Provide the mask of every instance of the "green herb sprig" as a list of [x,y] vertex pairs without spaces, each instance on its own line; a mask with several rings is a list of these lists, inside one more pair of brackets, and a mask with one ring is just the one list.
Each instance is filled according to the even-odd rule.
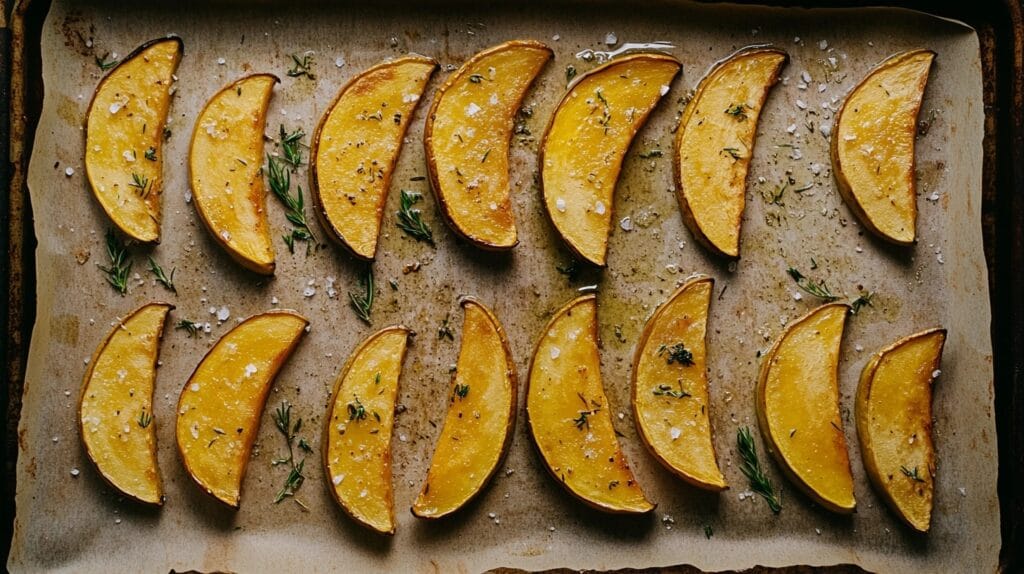
[[744,427],[739,429],[737,436],[737,445],[742,461],[740,468],[741,472],[745,475],[749,482],[751,490],[762,497],[766,502],[773,513],[778,514],[781,510],[781,502],[770,479],[761,468],[756,449],[749,427]]
[[150,425],[152,421],[152,415],[143,409],[137,421],[139,426],[144,429]]
[[151,255],[148,259],[149,266],[148,270],[155,275],[157,281],[173,293],[177,294],[176,288],[173,280],[176,268],[172,268],[170,275],[168,276],[163,269],[155,260]]
[[666,359],[668,364],[678,363],[685,366],[691,366],[694,364],[692,352],[685,348],[684,344],[681,342],[670,347],[664,344],[660,346],[657,352],[657,356],[662,356],[667,353]]
[[286,72],[289,77],[298,77],[305,76],[314,81],[316,78],[315,74],[311,70],[314,63],[313,57],[311,53],[304,53],[301,58],[295,54],[290,54],[293,64],[293,66]]
[[449,322],[451,316],[446,315],[438,329],[438,337],[441,341],[446,338],[450,340],[450,341],[454,341],[454,334]]
[[374,302],[375,292],[374,278],[372,268],[367,267],[367,271],[362,281],[364,288],[364,294],[349,293],[350,304],[358,317],[367,324],[371,324],[371,320],[370,316]]
[[875,293],[868,291],[863,291],[856,299],[851,302],[851,314],[856,315],[863,307],[868,306],[873,307],[872,301],[875,295]]
[[143,198],[147,198],[152,188],[150,180],[147,177],[136,172],[132,172],[132,182],[128,185],[136,190],[136,194]]
[[108,52],[101,56],[95,56],[95,61],[98,67],[103,71],[107,71],[111,69],[119,64],[119,60],[113,58],[107,59],[110,57],[110,53]]
[[128,290],[128,284],[129,274],[132,266],[126,246],[118,238],[112,229],[108,229],[106,236],[106,241],[107,253],[110,260],[110,267],[105,267],[98,264],[99,269],[107,274],[107,280],[121,295],[125,295]]
[[288,163],[294,168],[300,167],[303,163],[301,145],[301,139],[306,135],[302,129],[298,128],[291,132],[287,132],[282,123],[279,128],[279,135],[280,143],[285,160]]
[[734,117],[739,121],[745,121],[748,117],[746,111],[752,109],[751,107],[744,103],[730,105],[725,111],[725,113]]
[[174,328],[177,330],[185,330],[188,336],[193,338],[198,336],[199,330],[199,324],[195,322],[188,320],[183,319],[178,321]]
[[806,292],[827,302],[831,302],[839,299],[830,290],[823,279],[816,282],[805,277],[801,272],[791,266],[786,271],[797,284],[799,288]]
[[666,384],[659,384],[654,388],[653,393],[656,396],[667,396],[681,399],[682,398],[691,397],[692,395],[684,390],[680,382],[680,388],[677,390]]
[[[303,473],[305,457],[296,464],[293,446],[302,427],[302,419],[298,417],[293,424],[291,418],[291,405],[286,401],[282,401],[281,405],[277,408],[274,414],[274,420],[277,428],[284,437],[288,448],[288,459],[275,459],[272,463],[273,467],[284,463],[289,465],[290,469],[283,486],[274,499],[274,504],[279,503],[290,496],[304,509],[309,509],[294,496],[306,478]],[[308,453],[310,449],[304,439],[300,439],[298,444],[307,446],[303,450]]]
[[900,469],[903,474],[915,482],[925,482],[924,478],[920,477],[918,473],[918,468],[919,467],[915,466],[912,471],[905,466],[901,466]]
[[465,399],[469,394],[470,388],[468,384],[455,384],[453,391],[454,395],[461,399]]
[[412,207],[422,199],[422,195],[418,193],[408,191],[404,189],[400,191],[400,209],[397,213],[398,217],[397,226],[407,234],[418,241],[422,241],[434,245],[434,241],[431,228],[422,220],[422,214],[420,210]]
[[294,227],[289,235],[284,235],[283,239],[291,252],[294,253],[294,242],[298,240],[307,242],[307,255],[313,244],[318,243],[316,238],[309,227],[304,210],[304,200],[301,186],[297,186],[297,194],[292,196],[290,190],[290,174],[279,159],[273,157],[268,154],[268,181],[272,192],[286,207],[286,218]]

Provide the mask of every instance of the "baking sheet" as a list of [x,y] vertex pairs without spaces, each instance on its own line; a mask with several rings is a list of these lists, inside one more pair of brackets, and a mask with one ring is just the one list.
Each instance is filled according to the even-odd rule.
[[[830,11],[651,3],[642,10],[557,2],[480,11],[471,6],[402,8],[213,7],[185,15],[170,4],[124,10],[103,2],[76,7],[55,1],[45,25],[42,45],[46,98],[28,177],[36,219],[39,311],[31,349],[20,435],[16,530],[9,565],[14,570],[268,570],[273,568],[479,571],[497,567],[603,569],[688,563],[709,570],[765,565],[854,563],[874,571],[994,571],[999,543],[988,297],[980,229],[982,108],[978,41],[973,31],[955,23],[899,10]],[[287,472],[269,465],[285,448],[267,412],[237,514],[205,498],[186,477],[173,446],[173,411],[180,387],[205,351],[240,318],[272,307],[293,308],[310,317],[314,328],[279,377],[268,407],[287,399],[309,429],[318,429],[333,381],[350,350],[370,331],[347,308],[346,291],[356,288],[362,268],[330,244],[310,255],[288,253],[279,241],[277,278],[265,280],[240,270],[207,235],[187,200],[187,145],[196,113],[216,89],[250,70],[281,75],[266,130],[274,137],[279,123],[310,133],[340,84],[384,57],[416,52],[434,56],[443,66],[428,88],[428,98],[450,70],[480,49],[512,37],[548,42],[557,54],[527,99],[535,113],[525,122],[534,137],[515,137],[512,148],[513,196],[522,242],[511,255],[484,254],[456,241],[438,218],[429,192],[422,205],[438,240],[436,249],[410,240],[393,227],[398,187],[428,193],[420,136],[428,100],[421,104],[396,170],[375,273],[379,289],[373,329],[400,321],[419,331],[404,370],[394,445],[398,534],[391,540],[364,533],[333,506],[313,455],[299,496],[309,509],[271,503]],[[849,321],[840,368],[844,413],[852,409],[857,376],[871,352],[900,335],[940,323],[951,330],[935,392],[935,431],[939,457],[934,525],[928,537],[912,535],[884,508],[864,477],[852,418],[845,425],[856,483],[857,515],[837,518],[812,505],[761,452],[784,499],[778,518],[747,492],[733,444],[738,426],[756,426],[752,398],[759,351],[767,349],[786,323],[814,305],[809,296],[796,301],[789,265],[853,298],[861,287],[877,292],[874,305]],[[579,285],[599,284],[605,384],[628,459],[658,510],[642,518],[604,517],[569,498],[543,471],[520,418],[509,456],[488,491],[464,513],[444,523],[419,523],[406,510],[419,488],[443,419],[450,365],[457,357],[460,293],[477,294],[503,319],[522,376],[542,325]],[[639,135],[626,162],[614,205],[616,219],[631,218],[613,231],[608,269],[569,281],[555,269],[569,257],[542,214],[535,179],[537,142],[564,87],[568,63],[582,71],[595,65],[574,56],[583,50],[613,51],[624,43],[670,41],[685,71]],[[109,51],[124,55],[146,39],[176,33],[186,41],[165,155],[164,240],[158,248],[133,248],[139,278],[126,298],[111,292],[94,264],[106,264],[102,237],[108,225],[84,181],[82,119],[101,73],[92,59]],[[683,227],[671,187],[671,131],[685,95],[713,62],[748,44],[771,43],[787,49],[792,59],[766,105],[751,166],[741,262],[733,268],[707,257]],[[864,233],[834,191],[822,128],[849,88],[874,64],[897,50],[923,46],[938,52],[921,117],[934,119],[918,144],[920,243],[909,251],[886,247]],[[658,465],[638,441],[628,403],[628,364],[645,319],[679,282],[696,271],[718,280],[709,333],[711,413],[720,463],[733,489],[715,496],[687,487]],[[169,331],[162,346],[155,409],[167,503],[162,510],[139,509],[109,491],[83,454],[75,425],[75,404],[85,362],[116,319],[153,298],[177,304],[172,318],[211,321],[212,332],[197,339]],[[166,292],[144,272],[147,253],[177,270],[178,296]],[[291,53],[314,52],[316,80],[286,77]],[[776,206],[762,198],[790,174],[796,182]],[[436,330],[450,313],[457,341],[438,340]],[[269,198],[272,224],[284,233],[284,211]],[[231,313],[222,325],[209,310],[224,307]],[[665,150],[663,158],[640,159],[639,152]],[[791,190],[810,181],[815,187],[798,195]],[[317,450],[320,436],[304,432]]]

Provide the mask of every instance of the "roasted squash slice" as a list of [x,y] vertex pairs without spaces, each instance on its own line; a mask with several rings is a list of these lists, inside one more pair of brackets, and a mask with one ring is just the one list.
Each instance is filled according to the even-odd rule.
[[357,75],[343,87],[321,121],[313,137],[310,163],[314,204],[321,221],[330,234],[359,259],[372,260],[375,256],[380,227],[392,174],[407,130],[426,85],[437,66],[434,59],[412,55],[378,64]]
[[331,495],[346,513],[363,526],[382,534],[394,535],[395,523],[391,466],[391,448],[394,413],[402,365],[406,352],[410,330],[397,326],[386,328],[371,335],[353,353],[336,382],[323,432],[323,463]]
[[910,245],[916,240],[916,199],[915,144],[918,117],[935,52],[928,50],[914,50],[895,55],[883,62],[855,87],[838,111],[831,139],[831,156],[838,187],[845,202],[867,228],[883,239],[899,245]]
[[84,378],[79,408],[79,420],[81,436],[86,452],[103,478],[113,487],[131,499],[148,504],[163,505],[163,492],[157,461],[157,443],[153,412],[153,397],[158,351],[166,317],[173,306],[165,303],[152,303],[145,305],[117,324],[96,351]]
[[847,514],[855,510],[853,481],[839,407],[838,368],[840,346],[849,306],[841,303],[829,303],[816,308],[788,325],[780,337],[762,360],[756,395],[758,421],[768,448],[790,479],[814,500],[830,511]]
[[753,152],[758,120],[771,87],[778,83],[780,71],[788,59],[787,53],[777,49],[760,47],[743,50],[716,65],[699,84],[683,115],[676,137],[675,171],[677,193],[684,220],[696,239],[716,254],[731,258],[739,258],[741,221],[745,203],[746,179]]
[[92,192],[114,224],[129,237],[142,242],[158,242],[160,237],[164,130],[170,106],[174,76],[181,58],[183,45],[179,38],[170,37],[147,42],[121,61],[99,84],[88,109],[86,123],[85,168]]
[[425,128],[425,145],[431,182],[444,218],[453,231],[479,247],[494,250],[512,249],[518,241],[511,200],[509,177],[509,146],[516,114],[531,83],[553,54],[549,47],[534,41],[511,41],[487,49],[475,55],[453,74],[437,92]]
[[544,206],[555,228],[578,258],[597,266],[605,266],[608,240],[612,225],[613,196],[623,159],[635,135],[660,99],[669,91],[671,83],[681,68],[681,64],[670,56],[659,54],[636,54],[615,59],[580,76],[560,102],[550,122],[541,147],[541,176]]
[[636,514],[650,512],[655,507],[645,496],[628,465],[617,439],[608,402],[602,384],[598,346],[597,300],[593,293],[573,300],[556,313],[543,331],[533,357],[527,391],[527,416],[529,429],[546,466],[554,478],[574,496],[590,506],[606,512]]
[[237,508],[240,502],[240,491],[267,397],[275,377],[305,333],[309,321],[292,311],[270,311],[250,318],[239,324],[221,338],[202,360],[182,390],[178,403],[176,435],[179,452],[187,472],[204,491],[230,507]]
[[263,172],[263,142],[266,113],[277,77],[269,74],[255,74],[242,78],[222,89],[206,105],[197,118],[192,137],[189,162],[193,197],[198,213],[215,240],[242,266],[259,274],[272,275],[275,267],[275,258],[267,214]]
[[412,508],[413,515],[423,518],[441,518],[458,510],[479,494],[494,475],[511,441],[517,403],[517,382],[514,364],[503,328],[490,310],[474,298],[467,297],[462,300],[465,317],[462,331],[461,348],[451,389],[448,410],[426,479]]
[[696,487],[713,491],[727,489],[727,484],[717,464],[710,421],[705,339],[709,309],[714,283],[712,278],[699,278],[686,282],[648,320],[636,349],[632,372],[632,399],[639,434],[653,455],[668,469]]
[[862,371],[856,402],[856,420],[863,461],[870,480],[892,510],[908,525],[922,533],[930,529],[936,464],[932,430],[932,383],[937,375],[946,336],[945,329],[935,328],[903,338],[875,354]]

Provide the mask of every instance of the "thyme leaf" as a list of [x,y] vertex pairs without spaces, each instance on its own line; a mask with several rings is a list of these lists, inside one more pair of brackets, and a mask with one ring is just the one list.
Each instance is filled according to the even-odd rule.
[[654,396],[667,396],[681,399],[692,396],[691,394],[682,389],[682,385],[680,381],[679,386],[681,387],[677,390],[673,389],[670,385],[662,384],[657,385],[653,391]]
[[279,129],[279,133],[280,143],[285,160],[294,168],[299,168],[302,164],[301,139],[306,135],[302,129],[298,128],[291,132],[287,132],[282,124]]
[[851,302],[851,314],[855,315],[865,306],[873,306],[872,301],[875,295],[875,293],[868,291],[863,291],[855,300]]
[[109,59],[111,53],[107,52],[102,57],[98,56],[95,56],[95,61],[98,67],[103,71],[107,71],[118,65],[119,60],[113,58]]
[[674,363],[678,363],[685,366],[690,366],[694,364],[693,359],[692,352],[685,348],[684,344],[681,342],[670,347],[664,344],[659,347],[656,355],[661,356],[667,352],[667,363],[670,365]]
[[127,248],[118,238],[112,229],[108,229],[106,236],[106,241],[107,253],[110,260],[110,267],[105,267],[98,264],[99,269],[107,274],[107,280],[122,296],[126,294],[128,290],[128,279],[132,264],[129,258]]
[[298,77],[305,76],[314,81],[317,77],[312,73],[311,69],[314,63],[312,53],[308,52],[299,57],[295,54],[290,55],[294,65],[286,72],[289,77]]
[[175,330],[185,330],[189,337],[197,337],[199,330],[199,324],[189,320],[181,319],[175,326]]
[[830,290],[823,279],[816,282],[807,278],[795,268],[791,267],[786,270],[787,272],[800,288],[806,292],[827,302],[831,302],[839,299]]
[[375,289],[372,268],[367,267],[367,271],[362,281],[365,288],[364,294],[358,295],[353,292],[349,292],[350,304],[351,306],[361,320],[368,324],[372,324],[370,316],[374,301],[375,293]]
[[724,112],[727,114],[735,117],[739,121],[745,121],[748,117],[746,111],[752,109],[750,106],[744,103],[730,105]]
[[438,329],[438,337],[441,341],[446,338],[450,340],[450,341],[454,341],[454,336],[453,332],[449,323],[450,316],[446,315],[442,322],[441,326]]
[[169,276],[165,274],[163,268],[150,256],[148,259],[149,265],[148,270],[154,274],[156,278],[156,280],[173,293],[177,294],[176,288],[173,282],[174,274],[177,268],[173,268]]
[[734,161],[741,159],[744,157],[740,154],[740,150],[738,148],[730,147],[726,147],[721,150],[721,154],[730,156]]
[[911,470],[906,467],[901,465],[900,469],[903,474],[915,482],[925,482],[925,479],[919,476],[918,471],[918,467],[916,466]]
[[421,194],[404,190],[400,190],[400,209],[397,213],[398,219],[397,226],[407,234],[418,241],[422,241],[434,245],[434,241],[431,229],[422,219],[422,214],[420,210],[412,207],[423,198]]
[[347,409],[349,416],[349,421],[358,421],[365,420],[367,415],[364,405],[361,402],[356,395],[353,395],[354,401],[347,404]]
[[739,429],[737,436],[737,446],[742,459],[740,470],[745,475],[749,482],[751,490],[762,497],[766,502],[773,513],[778,514],[781,510],[781,502],[770,479],[764,472],[759,463],[756,448],[749,427],[744,427]]
[[453,391],[454,395],[462,399],[467,397],[470,389],[468,384],[455,384]]
[[128,185],[136,190],[136,194],[143,198],[147,198],[151,190],[151,182],[147,177],[136,172],[132,172],[132,182]]
[[144,408],[137,420],[139,426],[144,429],[150,425],[152,421],[152,416],[149,412],[148,414]]

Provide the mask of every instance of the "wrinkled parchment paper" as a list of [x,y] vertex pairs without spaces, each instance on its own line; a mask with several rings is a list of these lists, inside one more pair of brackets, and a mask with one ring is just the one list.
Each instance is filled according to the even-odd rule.
[[[978,41],[972,30],[948,21],[896,10],[832,11],[648,3],[639,8],[553,2],[497,7],[320,7],[303,5],[207,7],[55,1],[45,25],[42,44],[46,98],[29,174],[38,248],[38,306],[21,422],[16,531],[9,565],[16,571],[167,571],[481,571],[497,567],[607,569],[688,563],[710,570],[764,565],[853,563],[878,572],[993,571],[1000,545],[988,299],[980,229],[982,96]],[[319,460],[320,426],[331,387],[348,353],[371,331],[348,308],[347,291],[357,290],[362,268],[330,244],[291,254],[277,238],[278,274],[269,280],[245,272],[214,244],[190,204],[186,159],[194,117],[214,91],[248,71],[272,71],[279,76],[266,133],[276,139],[279,124],[311,132],[338,88],[359,70],[409,51],[433,56],[441,63],[413,123],[394,177],[377,263],[373,329],[400,322],[419,331],[404,370],[394,442],[394,486],[399,526],[393,540],[371,535],[351,523],[329,498]],[[440,431],[461,325],[457,296],[474,293],[492,307],[505,324],[520,374],[524,379],[536,336],[551,313],[587,284],[598,284],[605,384],[627,458],[658,510],[640,519],[601,515],[570,498],[542,469],[520,417],[509,456],[482,498],[450,521],[422,523],[408,513]],[[782,491],[783,511],[777,516],[747,490],[734,444],[738,427],[756,424],[752,397],[759,359],[787,322],[817,304],[785,275],[791,265],[851,300],[863,289],[877,293],[872,305],[850,320],[840,362],[841,400],[859,504],[856,515],[838,518],[817,507],[787,482],[761,447],[763,464]],[[570,259],[542,214],[535,177],[537,144],[573,65],[581,73],[597,64],[574,55],[667,40],[685,70],[634,142],[618,186],[608,269],[571,280],[556,270]],[[512,183],[521,243],[510,255],[484,253],[458,242],[439,219],[426,182],[421,137],[428,101],[449,72],[478,50],[513,37],[546,41],[557,53],[526,100],[533,112],[512,144]],[[185,39],[166,156],[163,240],[156,248],[135,247],[132,291],[122,298],[103,281],[105,219],[84,180],[82,126],[89,99],[101,76],[94,56],[122,57],[144,41],[172,33]],[[744,46],[763,43],[781,46],[792,56],[761,120],[749,181],[741,261],[732,268],[708,256],[684,228],[671,187],[672,130],[685,98],[712,63]],[[312,319],[312,331],[281,373],[269,400],[238,512],[227,511],[204,495],[187,479],[173,443],[174,404],[185,379],[212,344],[242,318],[270,308],[293,308]],[[835,191],[824,135],[844,94],[877,62],[898,50],[927,46],[938,53],[921,115],[929,127],[918,141],[920,243],[909,249],[893,249],[872,238],[858,224]],[[697,271],[717,278],[708,339],[712,423],[720,462],[732,489],[716,496],[686,486],[658,465],[638,440],[628,400],[629,361],[645,319],[683,279]],[[102,482],[84,454],[76,429],[76,403],[86,360],[118,319],[145,302],[161,299],[177,305],[170,319],[210,322],[212,331],[195,339],[169,329],[163,343],[154,406],[167,504],[157,511],[126,502]],[[871,353],[899,337],[936,324],[950,328],[934,403],[938,466],[933,527],[928,536],[912,535],[883,505],[865,477],[851,414],[858,374]],[[272,503],[288,471],[270,464],[286,450],[269,414],[283,399],[292,403],[313,448],[299,500]],[[426,194],[421,205],[437,239],[436,248],[410,240],[395,227],[399,187]],[[176,272],[177,296],[156,284],[146,269],[147,254]],[[286,76],[292,55],[311,51],[316,79]],[[268,198],[275,236],[287,232],[283,207]],[[763,198],[790,176],[793,181],[776,206]],[[456,334],[454,343],[436,335],[447,315]],[[642,159],[638,154],[657,149],[665,156]],[[222,323],[211,310],[230,313]],[[304,168],[295,179],[307,188]]]

